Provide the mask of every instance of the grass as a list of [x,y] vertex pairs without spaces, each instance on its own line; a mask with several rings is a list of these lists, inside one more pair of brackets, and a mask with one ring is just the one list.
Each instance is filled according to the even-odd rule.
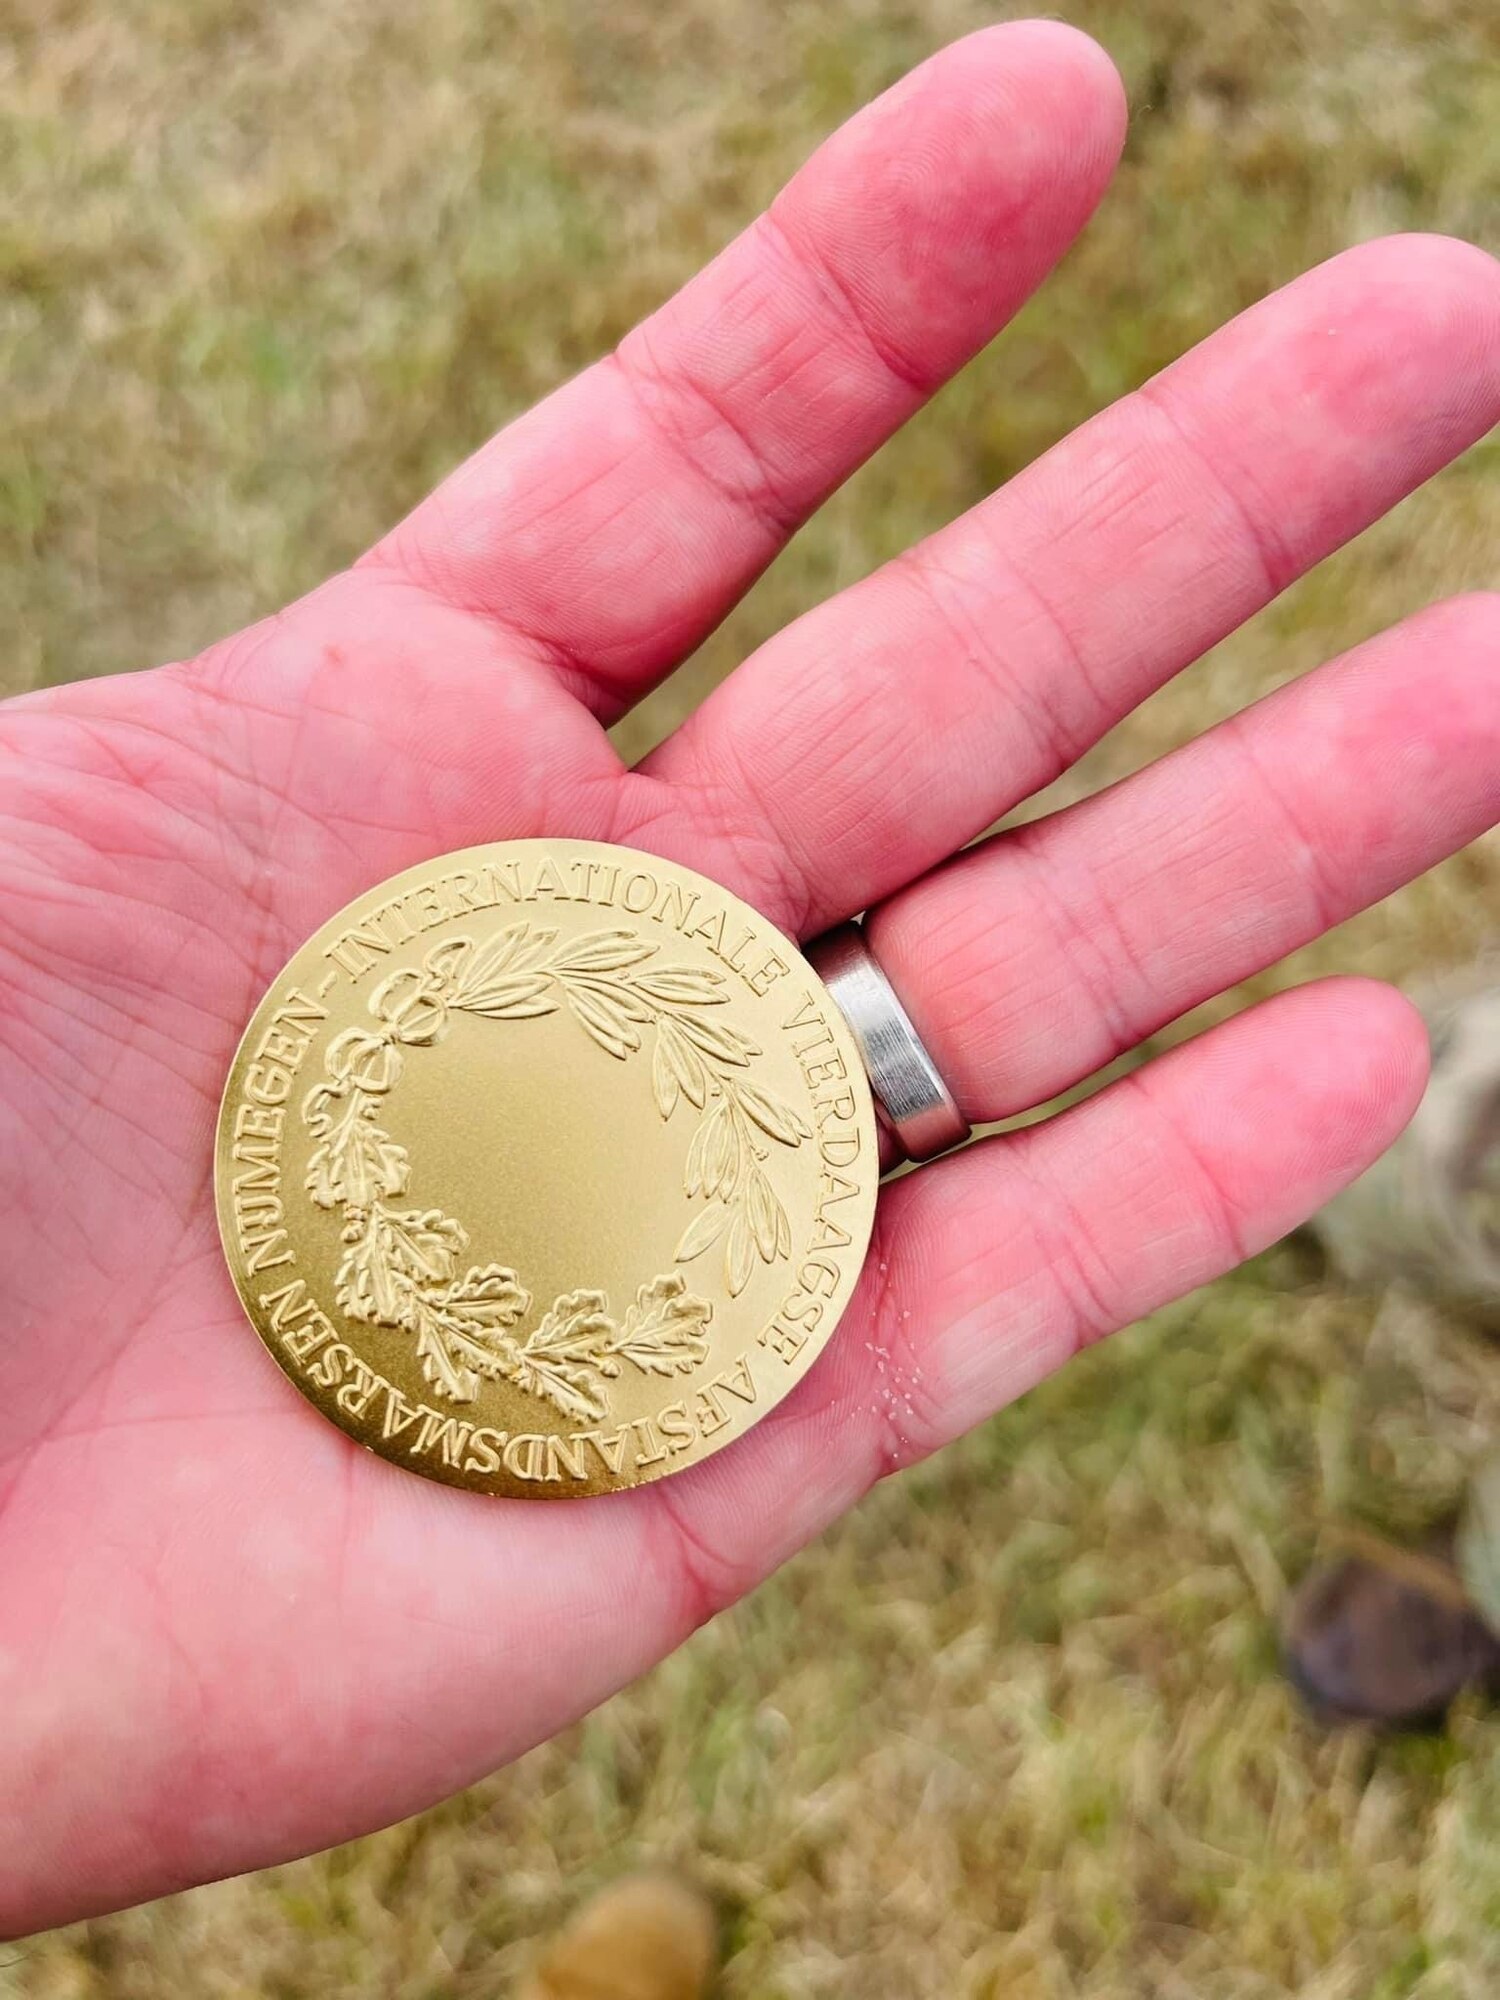
[[[1441,1736],[1386,1743],[1313,1731],[1276,1674],[1274,1624],[1286,1588],[1341,1519],[1410,1532],[1449,1505],[1482,1438],[1500,1431],[1500,1364],[1472,1335],[1430,1311],[1342,1291],[1293,1245],[1122,1337],[867,1505],[756,1596],[570,1735],[431,1815],[330,1855],[30,1943],[0,1961],[0,2000],[486,1998],[504,1994],[535,1940],[590,1886],[633,1860],[682,1862],[720,1895],[731,1948],[727,2000],[1065,2000],[1477,2000],[1500,1985],[1500,1724],[1466,1706]],[[356,551],[486,432],[606,345],[739,226],[828,126],[941,40],[991,16],[969,0],[620,0],[308,0],[294,9],[259,0],[16,0],[0,70],[0,348],[11,408],[0,455],[0,612],[14,639],[0,673],[13,688],[180,655],[307,587]],[[1243,304],[1349,241],[1395,227],[1441,228],[1500,243],[1500,21],[1488,0],[1071,0],[1059,11],[1102,37],[1125,69],[1136,113],[1129,155],[1111,200],[1060,278],[1006,337],[833,502],[680,677],[621,730],[637,753],[771,629],[958,510]],[[1062,790],[1092,788],[1435,595],[1499,581],[1500,448],[1492,439],[1130,719]],[[1339,965],[1407,978],[1492,942],[1500,853],[1485,844],[1258,983],[1259,991]]]

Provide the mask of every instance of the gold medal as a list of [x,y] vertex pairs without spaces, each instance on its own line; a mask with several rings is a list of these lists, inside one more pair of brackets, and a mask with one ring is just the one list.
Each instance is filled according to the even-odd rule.
[[778,930],[737,898],[687,868],[603,843],[551,839],[503,843],[442,856],[378,885],[333,918],[297,952],[262,1000],[234,1057],[219,1117],[215,1171],[220,1229],[234,1283],[253,1325],[296,1388],[347,1434],[395,1464],[472,1491],[548,1499],[631,1487],[696,1462],[741,1435],[800,1380],[827,1341],[852,1293],[869,1238],[880,1166],[871,1095],[853,1034],[814,971]]

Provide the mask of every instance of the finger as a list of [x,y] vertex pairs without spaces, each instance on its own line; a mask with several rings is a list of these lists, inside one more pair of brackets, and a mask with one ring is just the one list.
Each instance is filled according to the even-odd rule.
[[761,218],[617,350],[498,436],[455,473],[366,559],[399,568],[441,599],[484,614],[531,641],[603,713],[617,713],[699,642],[817,504],[1015,312],[1093,210],[1118,156],[1125,112],[1117,74],[1096,43],[1057,23],[1026,22],[981,31],[941,52],[851,121],[820,149]]
[[1428,610],[1280,691],[1099,796],[990,840],[879,908],[867,922],[871,944],[971,1118],[1000,1118],[1049,1099],[1192,1007],[1283,957],[1477,837],[1500,818],[1500,594],[1461,598]]
[[1052,779],[1136,703],[1500,420],[1500,265],[1466,244],[1409,237],[1371,244],[1337,258],[1246,313],[1144,387],[1084,427],[968,515],[779,635],[737,672],[647,764],[648,774],[688,788],[736,846],[762,856],[785,919],[813,931],[911,880]]
[[1086,1345],[1223,1273],[1292,1229],[1381,1154],[1415,1111],[1427,1074],[1425,1028],[1396,991],[1362,980],[1334,980],[1281,995],[1176,1050],[1051,1121],[989,1140],[894,1183],[883,1194],[872,1251],[850,1315],[804,1383],[738,1447],[636,1499],[669,1515],[666,1548],[679,1568],[683,1601],[700,1617],[737,1595],[859,1498],[879,1476],[929,1454],[1032,1387]]

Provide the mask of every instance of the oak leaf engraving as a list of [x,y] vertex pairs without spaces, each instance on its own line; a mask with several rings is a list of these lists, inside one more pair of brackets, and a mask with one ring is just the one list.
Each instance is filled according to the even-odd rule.
[[323,1136],[309,1158],[306,1184],[316,1204],[326,1209],[344,1205],[359,1209],[404,1191],[409,1169],[408,1152],[374,1124],[374,1106],[360,1094],[337,1114],[323,1114]]
[[615,1330],[603,1292],[583,1289],[561,1296],[514,1354],[512,1380],[522,1389],[546,1399],[563,1414],[594,1422],[606,1416],[608,1405],[602,1378],[619,1370],[602,1365]]
[[611,1355],[621,1355],[642,1370],[665,1376],[690,1373],[705,1359],[708,1351],[708,1326],[713,1312],[708,1302],[688,1292],[680,1271],[657,1277],[640,1287],[611,1346]]
[[474,1400],[482,1379],[505,1378],[509,1372],[509,1341],[505,1331],[530,1309],[531,1296],[507,1267],[494,1265],[474,1268],[448,1286],[421,1293],[418,1309],[416,1353],[428,1384],[453,1400]]

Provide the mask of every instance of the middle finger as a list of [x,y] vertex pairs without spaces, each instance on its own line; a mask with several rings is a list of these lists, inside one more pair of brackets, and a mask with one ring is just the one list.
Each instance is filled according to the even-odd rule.
[[1137,703],[1500,420],[1500,264],[1466,243],[1408,236],[1352,249],[1252,308],[1134,394],[1090,422],[968,514],[779,634],[739,669],[641,769],[689,797],[699,824],[725,839],[780,922],[806,936],[902,887],[1052,779]]

